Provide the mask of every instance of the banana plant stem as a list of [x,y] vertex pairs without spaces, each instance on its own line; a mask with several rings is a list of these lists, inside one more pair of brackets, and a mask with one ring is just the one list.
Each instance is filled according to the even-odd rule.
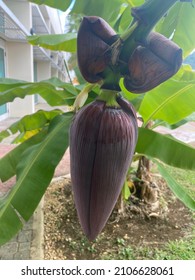
[[153,29],[156,24],[167,12],[178,0],[148,0],[142,5],[138,7],[132,8],[132,15],[134,18],[131,25],[129,29],[131,30],[131,28],[135,26],[133,32],[130,32],[130,36],[123,35],[127,38],[126,39],[123,44],[123,46],[120,57],[123,60],[125,60],[127,53],[133,52],[137,45],[138,45],[145,40],[150,31]]

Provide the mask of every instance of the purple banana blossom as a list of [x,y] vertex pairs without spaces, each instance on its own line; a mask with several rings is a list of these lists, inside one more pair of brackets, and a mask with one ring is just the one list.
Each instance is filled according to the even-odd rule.
[[[132,106],[128,106],[128,101],[125,105],[125,112],[119,107],[107,107],[105,102],[97,100],[82,108],[76,115],[70,129],[70,144],[71,166],[71,177],[75,203],[80,223],[85,234],[90,240],[94,240],[104,227],[115,205],[120,193],[125,180],[125,177],[133,157],[135,147],[137,140],[137,125],[136,116]],[[119,102],[124,103],[124,100],[119,98]]]

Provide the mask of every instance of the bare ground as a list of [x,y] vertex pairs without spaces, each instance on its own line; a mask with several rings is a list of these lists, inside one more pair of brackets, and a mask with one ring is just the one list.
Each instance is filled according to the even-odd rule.
[[60,260],[67,259],[75,259],[79,260],[84,259],[122,259],[121,248],[134,248],[143,247],[151,248],[151,252],[155,248],[161,248],[169,241],[179,240],[191,232],[192,224],[192,216],[188,209],[177,199],[173,195],[167,187],[162,178],[155,177],[159,190],[158,200],[151,203],[136,199],[132,194],[130,202],[125,204],[125,215],[120,213],[116,206],[103,231],[94,242],[89,242],[84,235],[81,230],[74,205],[71,189],[71,184],[70,179],[62,178],[52,183],[49,187],[45,195],[44,210],[44,232],[45,246],[44,250],[45,258],[49,260],[54,259]]

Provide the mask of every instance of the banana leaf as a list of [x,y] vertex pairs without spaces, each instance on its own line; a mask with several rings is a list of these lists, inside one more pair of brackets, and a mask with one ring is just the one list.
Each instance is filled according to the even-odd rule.
[[75,87],[67,83],[65,83],[56,78],[53,78],[39,82],[35,82],[35,83],[17,80],[5,78],[0,78],[0,105],[13,101],[16,97],[23,98],[28,95],[38,94],[44,99],[45,99],[50,106],[71,105],[73,104],[77,94],[77,91]]
[[[172,40],[178,44],[183,50],[184,57],[188,56],[194,49],[195,43],[194,29],[195,23],[195,10],[192,4],[193,3],[179,3],[179,2],[175,4],[175,5],[159,23],[156,27],[156,31],[161,33],[165,35],[165,36],[169,38],[172,37]],[[190,2],[192,1],[187,1]]]
[[42,47],[48,49],[56,51],[72,52],[72,53],[76,52],[77,46],[76,40],[77,36],[77,34],[75,33],[69,33],[65,34],[39,35],[28,36],[27,39],[29,43],[33,45],[37,45]]
[[195,200],[188,194],[187,190],[178,183],[171,175],[168,171],[166,167],[161,163],[160,162],[155,160],[154,162],[157,164],[160,174],[162,175],[166,182],[168,186],[178,199],[182,201],[188,208],[194,211],[195,211]]
[[[48,111],[40,110],[35,113],[31,115],[27,115],[22,118],[14,123],[9,127],[7,129],[0,132],[0,142],[7,137],[15,134],[20,131],[20,135],[25,133],[28,132],[35,132],[34,134],[38,133],[38,132],[46,126],[49,125],[50,121],[56,116],[63,113],[61,110],[54,110]],[[21,140],[27,140],[22,138],[25,138],[20,136],[20,142],[22,142]],[[18,141],[14,141],[15,144]]]
[[160,119],[170,124],[174,124],[180,121],[190,115],[195,111],[195,83],[191,81],[180,81],[173,79],[171,79],[166,82],[162,84],[146,94],[145,95],[140,107],[139,112],[143,118],[146,125],[150,120]]
[[18,164],[22,159],[21,157],[24,151],[28,149],[28,148],[37,144],[44,140],[44,139],[46,136],[47,131],[45,130],[43,130],[37,134],[16,147],[8,153],[2,158],[0,160],[0,178],[2,182],[6,181],[16,174],[16,168]]
[[195,170],[195,149],[192,147],[172,137],[158,133],[154,131],[144,128],[139,128],[139,133],[138,140],[136,148],[136,152],[156,159],[160,160],[168,165],[172,166],[186,170]]
[[71,112],[55,117],[52,121],[50,125],[47,137],[40,143],[29,148],[23,152],[22,159],[18,164],[16,169],[17,179],[16,183],[8,195],[1,199],[0,204],[0,245],[4,244],[14,236],[23,225],[24,221],[27,221],[32,215],[41,199],[53,176],[56,167],[68,146],[69,132],[69,126],[73,116]]

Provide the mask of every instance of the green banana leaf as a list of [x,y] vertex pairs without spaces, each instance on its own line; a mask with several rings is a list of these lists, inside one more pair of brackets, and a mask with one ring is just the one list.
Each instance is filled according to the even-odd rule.
[[[30,115],[27,115],[22,118],[13,124],[5,130],[0,132],[0,142],[5,138],[18,132],[20,132],[20,136],[22,134],[26,134],[24,133],[34,131],[38,131],[49,124],[52,119],[56,116],[63,113],[61,110],[54,110],[48,111],[40,110],[35,113]],[[14,141],[14,143],[17,143],[17,141]],[[20,143],[22,139],[21,137],[20,141]]]
[[124,2],[123,0],[114,0],[110,1],[100,0],[77,0],[71,12],[72,14],[77,13],[75,14],[80,14],[90,16],[99,16],[103,18],[108,22],[111,24],[116,21],[121,11],[121,5],[125,3]]
[[121,7],[120,12],[116,21],[113,27],[116,32],[120,34],[127,30],[127,29],[130,25],[133,19],[131,12],[131,10],[133,7],[142,5],[144,2],[144,0],[133,0],[129,1],[127,0],[126,3],[126,4],[121,5]]
[[184,61],[180,69],[174,77],[174,79],[178,81],[191,83],[195,83],[195,70],[192,69],[191,65],[187,64],[186,65]]
[[192,147],[177,140],[172,137],[167,136],[145,128],[139,128],[139,135],[136,150],[137,153],[145,155],[149,157],[155,158],[160,160],[166,164],[175,167],[187,170],[195,170],[195,149]]
[[121,7],[121,12],[120,12],[118,17],[114,25],[114,29],[119,33],[123,33],[128,28],[131,23],[133,19],[132,15],[131,14],[131,9],[134,7],[139,6],[143,4],[144,4],[145,0],[127,0],[126,3],[128,5],[123,4]]
[[159,172],[163,177],[167,183],[168,186],[178,199],[182,201],[187,207],[194,211],[195,211],[195,200],[188,194],[187,190],[182,187],[170,174],[164,165],[160,163],[161,162],[155,160],[154,162],[157,164]]
[[31,216],[36,208],[52,178],[56,167],[68,146],[69,132],[69,126],[73,116],[71,112],[55,117],[52,121],[50,125],[47,137],[42,142],[27,149],[22,155],[22,161],[19,162],[17,166],[17,182],[8,195],[1,199],[0,204],[0,245],[1,245],[10,240],[18,231],[23,226],[23,221],[27,221]]
[[56,51],[76,52],[77,46],[76,37],[77,39],[77,34],[75,33],[69,33],[65,34],[39,35],[28,36],[27,39],[30,44],[43,47],[44,48]]
[[47,5],[60,10],[64,11],[68,10],[67,9],[70,5],[72,1],[73,0],[56,0],[58,1],[54,0],[32,0],[28,1],[39,5]]
[[[22,80],[13,79],[9,78],[0,78],[0,90],[3,91],[13,88],[15,85],[15,87],[24,85],[29,84],[34,84],[33,82],[29,82]],[[50,84],[54,86],[54,87],[58,87],[61,88],[66,89],[75,93],[75,87],[72,85],[68,83],[66,83],[55,77],[54,77],[47,80],[43,80],[43,81],[37,83],[42,83],[42,82]]]
[[[116,19],[120,11],[120,6],[125,3],[124,2],[123,0],[114,0],[110,1],[100,0],[76,0],[74,5],[71,11],[73,13],[85,15],[92,15],[104,17],[108,22],[111,18],[112,20]],[[70,6],[71,2],[70,0],[66,1],[62,0],[57,1],[51,0],[33,0],[29,1],[40,5],[42,4],[47,5],[60,10],[65,11],[66,11],[69,6]]]
[[132,93],[127,90],[124,85],[124,78],[121,78],[119,84],[121,90],[125,98],[131,102],[136,110],[137,111],[139,111],[139,109],[143,101],[145,94],[138,94]]
[[8,130],[4,130],[0,132],[0,142],[4,139],[10,136],[10,132]]
[[31,131],[29,130],[39,129],[43,127],[48,124],[52,119],[58,115],[64,113],[60,110],[57,109],[49,111],[40,110],[33,114],[25,116],[15,123],[11,125],[9,129],[14,132],[21,131],[19,132]]
[[3,157],[3,158],[0,159],[0,178],[2,182],[6,181],[15,175],[16,175],[16,170],[17,166],[21,159],[21,157],[24,151],[30,147],[35,145],[41,142],[45,139],[47,132],[46,130],[42,130],[42,131],[32,137],[21,144],[17,146]]
[[0,81],[0,105],[4,104],[8,102],[12,102],[16,97],[23,98],[27,95],[39,94],[42,98],[46,100],[48,104],[52,106],[67,105],[72,105],[78,92],[74,86],[70,84],[63,82],[56,78],[53,78],[39,82],[34,83],[11,79],[1,78]]
[[146,94],[145,95],[139,110],[139,112],[143,118],[145,125],[151,120],[159,119],[165,121],[170,124],[174,124],[180,121],[185,118],[191,114],[195,111],[195,80],[187,82],[188,81],[181,81],[170,79]]
[[178,2],[159,23],[156,27],[156,31],[161,33],[165,35],[165,36],[169,38],[172,37],[172,40],[178,44],[183,50],[184,58],[188,55],[194,50],[195,44],[194,28],[195,26],[195,10],[192,5],[192,3],[180,3]]
[[125,6],[123,7],[122,5],[120,14],[119,16],[114,24],[113,29],[118,33],[123,33],[127,28],[130,24],[132,20],[131,11],[131,9],[128,5],[127,7]]

